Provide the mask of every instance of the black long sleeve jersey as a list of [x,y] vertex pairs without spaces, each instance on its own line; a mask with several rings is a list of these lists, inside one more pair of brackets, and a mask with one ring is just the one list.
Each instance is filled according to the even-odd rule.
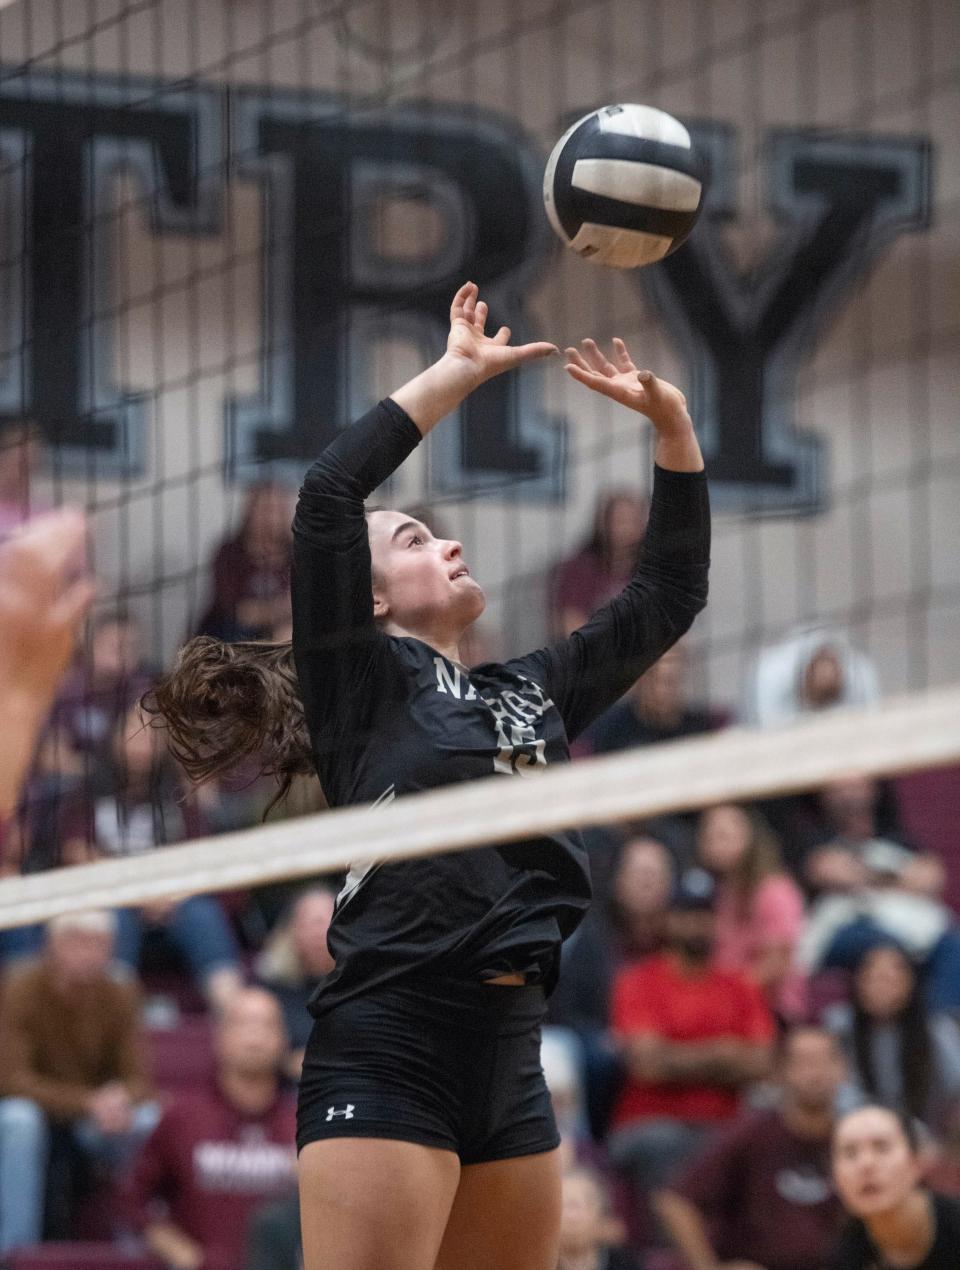
[[[549,765],[569,761],[569,743],[682,635],[706,602],[710,524],[706,476],[657,469],[642,562],[623,592],[567,639],[513,660],[466,670],[416,638],[384,635],[375,625],[364,499],[404,460],[422,438],[413,421],[389,398],[337,436],[307,473],[295,515],[292,584],[294,656],[318,774],[330,805],[386,804],[398,796],[497,773],[532,776]],[[521,842],[398,862],[361,864],[352,869],[336,906],[328,941],[337,966],[310,1003],[317,1016],[344,999],[412,972],[476,979],[519,970],[553,988],[562,940],[576,928],[591,898],[588,861],[578,833],[570,831]]]

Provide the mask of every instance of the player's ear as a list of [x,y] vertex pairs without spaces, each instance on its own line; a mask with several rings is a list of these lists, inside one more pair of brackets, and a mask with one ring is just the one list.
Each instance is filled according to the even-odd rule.
[[380,621],[386,619],[389,614],[389,606],[379,587],[375,584],[373,588],[373,613],[375,620]]

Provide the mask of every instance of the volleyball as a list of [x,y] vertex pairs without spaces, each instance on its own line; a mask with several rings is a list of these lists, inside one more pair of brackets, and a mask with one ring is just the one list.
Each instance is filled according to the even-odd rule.
[[591,262],[621,268],[635,268],[659,261],[682,244],[692,230],[702,205],[705,181],[703,161],[693,145],[688,131],[680,121],[658,108],[636,104],[615,104],[596,109],[575,122],[555,145],[546,166],[543,194],[549,222],[566,246]]

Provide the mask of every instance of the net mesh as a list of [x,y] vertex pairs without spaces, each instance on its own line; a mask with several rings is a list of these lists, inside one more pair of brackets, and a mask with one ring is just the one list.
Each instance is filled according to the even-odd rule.
[[[31,789],[54,815],[31,829],[30,869],[87,858],[97,835],[87,809],[118,774],[101,734],[191,631],[235,629],[212,609],[214,552],[247,518],[254,488],[265,520],[289,521],[291,491],[321,444],[368,402],[393,389],[435,354],[442,331],[425,296],[481,269],[522,330],[565,343],[620,334],[643,362],[684,386],[700,406],[716,509],[710,605],[686,641],[686,695],[713,717],[749,719],[756,706],[758,654],[806,628],[828,628],[875,677],[879,695],[926,690],[957,681],[960,590],[955,563],[960,447],[952,403],[958,331],[952,298],[957,248],[955,6],[935,0],[900,7],[859,1],[710,4],[676,0],[442,4],[438,0],[151,2],[36,0],[0,8],[0,414],[5,507],[80,502],[89,510],[100,595],[73,682],[80,709],[54,716]],[[533,648],[558,627],[556,564],[586,541],[603,490],[650,490],[650,437],[629,415],[552,374],[533,372],[501,403],[491,440],[467,414],[439,431],[385,492],[392,503],[423,508],[477,560],[490,602],[473,652],[497,657]],[[693,242],[667,265],[635,274],[593,269],[550,241],[535,187],[543,157],[570,121],[601,102],[649,101],[685,120],[715,160],[709,205]],[[892,164],[900,193],[849,240],[850,270],[811,295],[761,419],[768,434],[712,435],[711,374],[682,262],[698,240],[725,283],[718,303],[741,324],[733,358],[763,344],[770,279],[819,224],[798,186],[785,203],[783,163],[812,163],[824,138],[848,165]],[[215,808],[225,829],[256,821],[269,794],[240,779]],[[754,463],[751,445],[777,452],[791,475],[784,481],[728,479],[729,465]],[[284,605],[264,567],[256,633],[284,633]],[[477,229],[480,203],[528,235],[505,265],[496,229]],[[190,833],[182,821],[164,828],[167,842]],[[218,582],[229,590],[229,554]],[[471,203],[471,180],[487,194]]]

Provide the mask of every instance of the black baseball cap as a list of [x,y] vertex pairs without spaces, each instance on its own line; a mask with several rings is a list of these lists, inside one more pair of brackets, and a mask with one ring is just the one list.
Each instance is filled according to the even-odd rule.
[[692,867],[685,870],[679,874],[672,893],[669,906],[673,910],[693,911],[713,910],[716,893],[714,881],[710,873],[700,867]]

